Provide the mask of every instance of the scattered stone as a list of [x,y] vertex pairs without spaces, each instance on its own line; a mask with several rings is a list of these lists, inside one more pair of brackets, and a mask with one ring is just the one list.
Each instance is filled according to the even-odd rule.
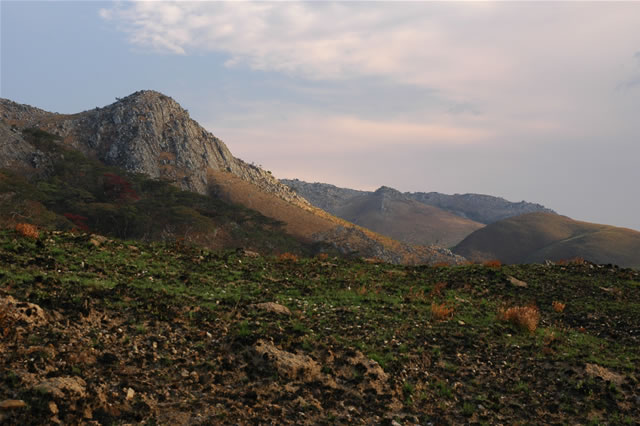
[[585,371],[588,375],[602,378],[603,380],[612,382],[620,386],[625,380],[625,376],[616,373],[604,367],[600,366],[596,364],[591,364],[587,363],[585,366]]
[[8,410],[24,408],[28,405],[22,400],[5,400],[1,402],[0,403],[0,409],[3,410]]
[[132,400],[135,396],[135,392],[134,389],[128,387],[126,395],[126,400],[128,401]]
[[50,414],[56,415],[59,413],[59,409],[57,405],[54,401],[49,401],[48,405],[49,411],[52,413]]
[[21,302],[10,296],[5,296],[0,299],[0,311],[4,312],[13,321],[20,321],[32,326],[38,326],[46,324],[48,321],[44,310],[36,304],[25,302]]
[[525,288],[529,287],[527,283],[516,278],[512,276],[507,276],[508,281],[513,285],[517,287]]
[[256,364],[267,363],[272,365],[278,372],[282,376],[292,379],[296,379],[308,382],[320,379],[321,375],[319,364],[307,355],[296,354],[281,350],[276,347],[273,344],[260,339],[255,345],[253,349],[255,354],[254,361]]
[[284,315],[291,316],[291,311],[287,307],[273,302],[264,302],[266,303],[261,303],[250,306],[262,310],[280,315]]
[[52,395],[58,398],[65,398],[65,390],[75,396],[82,398],[86,397],[86,383],[81,377],[54,377],[40,382],[37,388],[41,391]]

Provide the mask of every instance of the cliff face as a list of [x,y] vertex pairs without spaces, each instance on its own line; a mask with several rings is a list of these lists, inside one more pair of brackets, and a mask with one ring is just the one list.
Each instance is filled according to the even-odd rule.
[[[153,177],[172,180],[179,188],[205,194],[208,190],[210,171],[226,171],[256,185],[263,191],[274,194],[292,203],[303,206],[309,205],[306,201],[265,171],[234,157],[224,143],[191,119],[187,111],[171,98],[155,91],[139,91],[108,106],[72,115],[55,114],[6,100],[0,101],[0,115],[6,124],[0,131],[11,136],[11,125],[22,128],[29,127],[38,127],[62,137],[65,143],[90,155],[95,156],[108,165],[114,165]],[[32,149],[19,141],[20,137],[16,133],[14,140],[3,137],[0,153],[5,162],[30,162],[29,153]]]

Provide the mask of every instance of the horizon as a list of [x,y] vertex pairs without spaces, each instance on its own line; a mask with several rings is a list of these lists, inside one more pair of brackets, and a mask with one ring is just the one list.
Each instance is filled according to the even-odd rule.
[[574,219],[640,230],[640,197],[634,196],[634,184],[639,183],[640,133],[640,3],[457,3],[249,2],[24,2],[3,0],[0,5],[2,43],[0,97],[55,112],[73,113],[105,106],[140,89],[153,89],[173,98],[202,126],[225,142],[234,156],[272,171],[275,176],[369,191],[386,185],[402,192],[474,193],[537,203]]

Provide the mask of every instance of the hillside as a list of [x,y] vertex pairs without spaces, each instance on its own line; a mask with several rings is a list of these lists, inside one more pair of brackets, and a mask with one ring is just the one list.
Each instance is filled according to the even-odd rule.
[[[296,239],[299,245],[315,250],[334,250],[342,254],[377,258],[395,263],[461,263],[463,259],[440,247],[420,247],[398,242],[334,217],[314,207],[266,171],[233,157],[224,143],[190,119],[187,111],[169,97],[153,91],[140,91],[103,108],[71,115],[51,113],[7,100],[0,100],[0,167],[29,181],[38,181],[37,186],[83,185],[85,181],[77,172],[93,174],[93,190],[102,190],[104,178],[96,170],[120,176],[124,174],[139,175],[208,197],[212,196],[226,205],[235,203],[260,214],[274,223],[283,223],[288,234],[281,238],[275,237],[279,231],[270,229],[275,241]],[[157,238],[141,231],[149,227],[149,215],[134,218],[133,210],[142,203],[129,198],[130,212],[118,214],[118,225],[128,231],[114,234],[113,229],[104,231],[105,221],[95,219],[109,217],[102,206],[95,202],[99,194],[88,194],[70,190],[65,192],[65,197],[71,197],[66,205],[55,207],[66,211],[53,210],[59,215],[68,213],[85,217],[94,226],[93,230],[123,237]],[[209,222],[207,233],[199,233],[198,242],[210,246],[230,246],[223,241],[230,230],[223,227],[218,230]],[[82,162],[84,158],[93,162],[84,166],[95,170],[74,170],[67,160],[72,157]],[[192,217],[196,229],[203,221],[200,212]],[[175,212],[159,209],[154,220],[167,221],[159,215]],[[256,229],[247,230],[240,226],[247,236],[255,233]],[[88,203],[98,207],[98,211],[86,208]],[[273,243],[274,250],[279,251],[283,246]],[[106,171],[104,167],[116,167],[116,171]],[[42,197],[28,200],[43,203]],[[68,210],[68,204],[74,204],[75,211]],[[180,228],[189,227],[187,218]],[[64,172],[62,177],[56,174],[61,167]],[[133,229],[140,231],[134,236],[130,235]],[[268,248],[267,238],[260,238]]]
[[0,424],[55,424],[361,424],[639,424],[640,381],[640,276],[638,271],[590,264],[438,267],[371,264],[358,259],[275,257],[235,251],[212,251],[176,243],[144,244],[90,235],[40,231],[38,236],[0,229]]
[[640,232],[629,229],[577,221],[567,217],[546,213],[533,213],[508,219],[491,224],[473,233],[454,248],[454,252],[473,260],[498,259],[505,263],[529,263],[550,260],[554,261],[579,257],[598,263],[609,263],[627,267],[640,268]]
[[[511,202],[499,197],[480,194],[457,194],[451,195],[432,192],[427,193],[421,192],[404,192],[403,196],[408,199],[444,210],[460,217],[484,224],[492,223],[506,218],[534,212],[541,212],[556,213],[542,205],[523,201],[519,202]],[[281,182],[288,186],[315,206],[338,216],[341,209],[355,197],[374,194],[373,192],[355,190],[322,183],[308,183],[297,179],[289,180],[282,178]]]
[[446,247],[454,246],[472,232],[484,226],[484,225],[458,216],[437,208],[417,202],[395,190],[383,187],[372,193],[364,193],[345,200],[340,206],[333,209],[333,213],[346,220],[397,240],[418,245],[438,245]]

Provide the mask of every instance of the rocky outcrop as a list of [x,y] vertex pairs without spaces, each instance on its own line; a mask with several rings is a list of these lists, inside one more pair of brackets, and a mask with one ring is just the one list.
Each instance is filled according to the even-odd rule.
[[34,149],[20,142],[20,137],[11,133],[11,124],[16,128],[37,127],[62,137],[64,143],[95,157],[109,165],[118,166],[132,172],[142,173],[155,178],[169,179],[182,189],[203,193],[208,193],[209,171],[226,171],[256,185],[263,191],[274,194],[294,204],[307,205],[307,201],[274,178],[269,172],[234,157],[224,143],[189,117],[188,113],[174,99],[154,91],[139,91],[105,107],[70,115],[55,114],[6,100],[0,100],[0,116],[4,122],[0,131],[3,135],[0,152],[3,163],[19,161],[28,163],[28,156]]

